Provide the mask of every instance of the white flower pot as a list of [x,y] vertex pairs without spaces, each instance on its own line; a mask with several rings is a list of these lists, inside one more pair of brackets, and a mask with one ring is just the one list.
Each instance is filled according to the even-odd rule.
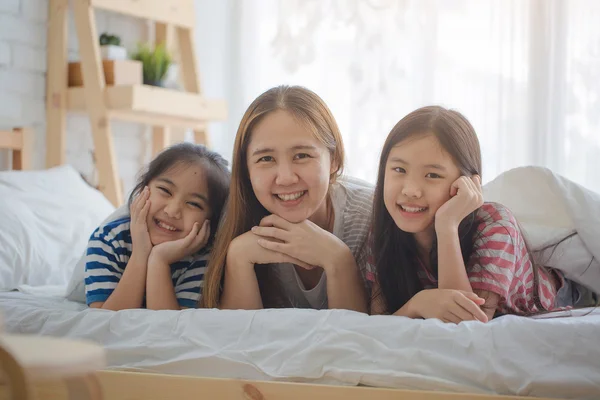
[[127,60],[127,51],[125,47],[112,45],[100,45],[101,55],[102,60]]

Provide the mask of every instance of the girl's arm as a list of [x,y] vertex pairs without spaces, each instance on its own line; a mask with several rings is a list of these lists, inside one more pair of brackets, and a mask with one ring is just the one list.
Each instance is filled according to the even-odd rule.
[[436,318],[444,322],[455,323],[457,324],[463,321],[476,320],[483,322],[487,322],[490,318],[480,308],[484,301],[471,291],[466,291],[442,289],[427,289],[419,292],[415,295],[402,307],[394,313],[394,315],[412,318]]
[[112,310],[116,311],[125,309],[140,308],[143,304],[144,293],[146,285],[147,257],[137,254],[133,252],[125,269],[121,278],[116,287],[104,302],[93,302],[88,305],[92,308],[99,308]]
[[502,298],[499,294],[490,291],[482,290],[474,290],[474,293],[478,295],[481,298],[485,300],[485,303],[480,306],[481,310],[487,315],[488,320],[492,320],[499,306],[499,304]]
[[463,219],[483,205],[483,199],[480,176],[475,176],[470,177],[462,176],[451,185],[450,192],[450,199],[436,211],[435,220],[435,228],[438,244],[438,288],[443,289],[453,289],[468,292],[473,292],[467,275],[465,265],[462,257],[459,236],[459,225]]
[[[149,256],[148,271],[146,282],[146,288],[147,308],[157,310],[161,309],[176,310],[181,310],[181,305],[176,295],[176,291],[173,285],[171,265],[175,263],[188,263],[187,268],[191,270],[193,268],[192,261],[181,261],[191,256],[205,246],[209,238],[210,232],[210,221],[205,220],[200,228],[200,223],[195,223],[190,231],[185,237],[172,241],[164,242],[153,247]],[[182,268],[187,265],[181,265]]]
[[146,308],[154,310],[182,310],[175,294],[175,290],[172,281],[171,268],[169,264],[158,257],[154,257],[151,255],[148,262],[148,271],[145,284],[146,292]]
[[[105,301],[93,301],[95,297],[105,297],[101,290],[92,290],[90,307],[117,310],[142,307],[146,283],[147,265],[152,246],[149,235],[146,220],[150,206],[149,190],[147,186],[133,202],[130,211],[129,231],[131,235],[131,241],[132,253],[122,275],[119,280],[111,271],[111,266],[103,267],[106,273],[103,278],[110,278],[113,284],[116,277],[117,285]],[[120,243],[126,241],[127,237],[115,237],[108,240],[102,237],[96,237],[93,243],[99,247],[91,249],[88,246],[88,263],[91,270],[102,266],[102,262],[114,263],[117,258],[113,243]],[[106,285],[105,280],[98,279],[96,286]],[[116,235],[123,235],[128,229],[123,229]],[[107,249],[111,250],[114,254],[106,254]],[[104,253],[97,257],[97,252]],[[97,230],[93,235],[97,235]],[[90,273],[90,277],[95,276]]]
[[461,250],[457,226],[446,226],[442,227],[436,227],[436,231],[438,248],[438,288],[443,289],[452,289],[465,291],[469,292],[473,291],[468,277],[462,255]]

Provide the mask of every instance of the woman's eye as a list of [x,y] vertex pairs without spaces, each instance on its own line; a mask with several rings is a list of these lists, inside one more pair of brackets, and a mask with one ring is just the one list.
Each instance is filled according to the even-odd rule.
[[406,172],[404,168],[398,167],[396,167],[392,169],[394,170],[394,171],[398,173],[404,173]]
[[442,177],[441,176],[435,173],[429,173],[425,176],[428,178],[438,179]]
[[275,159],[271,156],[265,156],[263,157],[259,158],[257,162],[271,162]]
[[300,154],[296,154],[295,157],[297,159],[301,159],[310,158],[311,156],[309,154],[305,153],[298,153]]

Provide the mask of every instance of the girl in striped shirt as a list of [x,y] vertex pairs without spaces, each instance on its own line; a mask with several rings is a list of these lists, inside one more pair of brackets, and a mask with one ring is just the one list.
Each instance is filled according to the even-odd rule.
[[392,314],[417,318],[437,318],[443,321],[456,323],[466,320],[488,321],[498,314],[528,314],[581,303],[586,290],[575,283],[567,280],[559,270],[552,270],[536,265],[517,222],[509,210],[498,203],[484,203],[481,185],[481,153],[477,136],[472,126],[460,113],[432,106],[416,110],[399,121],[389,134],[382,151],[374,200],[370,261],[367,275],[373,286],[371,312],[375,314]]
[[91,307],[115,310],[145,307],[151,309],[178,309],[195,307],[199,299],[209,251],[220,217],[223,206],[227,199],[230,176],[226,161],[217,153],[207,150],[204,146],[181,142],[163,151],[150,163],[133,190],[128,203],[117,210],[91,235],[86,253],[85,291],[87,304]]

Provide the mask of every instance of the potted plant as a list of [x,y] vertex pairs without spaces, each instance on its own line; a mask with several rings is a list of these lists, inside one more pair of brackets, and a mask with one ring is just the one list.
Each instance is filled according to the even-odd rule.
[[127,52],[125,47],[121,46],[121,41],[120,37],[115,35],[111,35],[107,33],[103,33],[99,39],[102,59],[109,60],[125,60],[127,57]]
[[153,48],[147,44],[140,44],[136,53],[132,55],[131,59],[141,61],[143,73],[143,83],[148,85],[164,87],[164,80],[167,73],[172,62],[171,56],[163,44],[158,45],[154,48]]

